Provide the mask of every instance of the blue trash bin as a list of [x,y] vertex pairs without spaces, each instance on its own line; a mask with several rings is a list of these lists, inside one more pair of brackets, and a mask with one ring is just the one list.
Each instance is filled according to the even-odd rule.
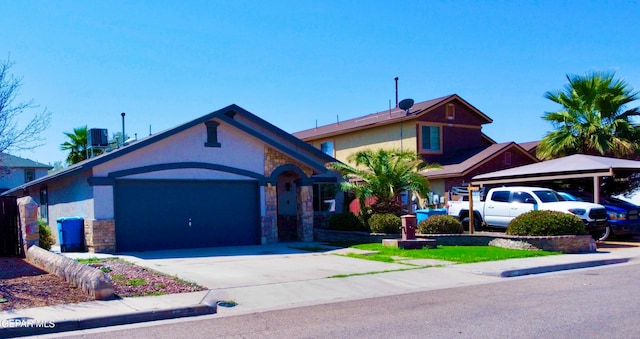
[[418,225],[421,221],[425,220],[431,216],[436,215],[444,215],[448,214],[446,208],[438,208],[430,209],[432,208],[429,208],[425,209],[415,210],[416,218]]
[[61,252],[76,251],[82,251],[84,248],[84,221],[82,217],[63,217],[56,219],[58,230],[58,236]]

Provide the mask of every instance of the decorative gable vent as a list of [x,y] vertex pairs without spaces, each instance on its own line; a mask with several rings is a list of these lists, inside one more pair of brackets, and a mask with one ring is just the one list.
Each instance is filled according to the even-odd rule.
[[450,103],[446,105],[446,119],[449,120],[454,120],[455,118],[455,105],[451,103]]

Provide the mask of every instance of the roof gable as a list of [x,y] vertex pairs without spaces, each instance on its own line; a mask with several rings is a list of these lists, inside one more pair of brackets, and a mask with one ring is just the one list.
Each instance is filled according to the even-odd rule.
[[454,157],[451,161],[446,163],[439,169],[426,170],[421,173],[430,179],[453,177],[465,175],[468,173],[507,151],[512,150],[517,151],[537,162],[538,160],[527,152],[514,142],[506,142],[504,143],[494,144],[480,150],[473,151],[459,157]]
[[[251,113],[237,105],[233,104],[178,126],[166,130],[132,142],[125,146],[99,155],[68,167],[62,170],[7,191],[6,194],[22,189],[81,171],[89,169],[155,143],[182,132],[190,128],[212,120],[217,120],[256,138],[278,151],[295,159],[306,165],[316,173],[322,173],[326,171],[324,164],[336,160],[332,157]],[[243,119],[236,119],[237,115]]]
[[540,143],[539,139],[538,141],[523,142],[518,144],[522,147],[522,148],[531,153],[535,151]]
[[53,168],[52,166],[40,163],[32,160],[19,157],[6,153],[0,153],[0,166],[12,168],[36,168],[49,169]]
[[483,123],[492,123],[490,118],[456,94],[445,96],[421,102],[414,104],[408,112],[397,107],[392,109],[355,118],[343,121],[293,133],[294,136],[306,141],[318,139],[327,137],[394,123],[406,120],[414,120],[447,103],[457,100],[462,104],[468,107],[470,111],[478,115]]

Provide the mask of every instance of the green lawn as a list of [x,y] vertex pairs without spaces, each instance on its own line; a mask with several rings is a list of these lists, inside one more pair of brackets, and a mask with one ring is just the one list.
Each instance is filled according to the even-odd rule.
[[434,259],[454,262],[459,263],[468,263],[501,260],[515,258],[523,258],[563,254],[559,252],[534,251],[509,249],[491,246],[439,246],[434,249],[422,249],[406,250],[394,247],[386,246],[376,243],[354,245],[349,247],[370,251],[374,251],[377,253],[367,255],[351,253],[346,256],[357,258],[387,262],[403,261],[396,258],[425,259]]

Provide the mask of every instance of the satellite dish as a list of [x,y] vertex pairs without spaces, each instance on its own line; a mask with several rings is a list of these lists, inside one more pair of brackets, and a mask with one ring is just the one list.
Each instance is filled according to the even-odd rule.
[[400,108],[406,111],[407,111],[413,106],[414,102],[414,100],[412,99],[405,99],[401,101],[400,101],[398,105],[399,107]]

